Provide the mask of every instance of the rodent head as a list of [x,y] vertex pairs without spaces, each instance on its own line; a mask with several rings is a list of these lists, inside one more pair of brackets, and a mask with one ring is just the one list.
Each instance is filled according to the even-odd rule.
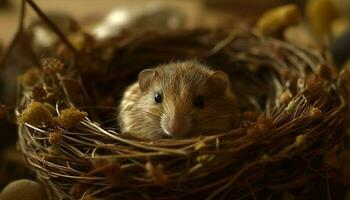
[[221,71],[214,71],[196,62],[189,61],[187,62],[175,63],[163,65],[153,69],[146,69],[140,72],[138,79],[139,86],[141,90],[143,107],[150,116],[159,125],[159,129],[154,131],[173,137],[181,137],[186,136],[192,133],[208,133],[222,131],[226,131],[231,128],[233,115],[235,111],[235,97],[230,88],[230,82],[227,74]]

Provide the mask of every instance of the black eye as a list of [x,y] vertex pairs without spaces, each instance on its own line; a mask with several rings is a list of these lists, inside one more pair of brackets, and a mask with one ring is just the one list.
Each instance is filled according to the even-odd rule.
[[158,93],[157,93],[154,98],[155,102],[157,103],[161,103],[163,101],[163,97],[162,94]]
[[204,97],[202,96],[198,96],[194,98],[193,101],[193,105],[198,108],[204,108]]

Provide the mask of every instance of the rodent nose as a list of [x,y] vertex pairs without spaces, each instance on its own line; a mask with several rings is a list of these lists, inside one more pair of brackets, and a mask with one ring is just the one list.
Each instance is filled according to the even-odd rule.
[[173,119],[174,120],[169,120],[168,125],[169,131],[172,136],[174,136],[174,137],[183,135],[185,130],[184,129],[185,125],[184,127],[184,122],[183,120]]

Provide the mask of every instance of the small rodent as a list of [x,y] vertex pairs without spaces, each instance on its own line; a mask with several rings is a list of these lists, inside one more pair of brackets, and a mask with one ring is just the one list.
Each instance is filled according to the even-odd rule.
[[165,64],[152,69],[146,69],[140,72],[138,76],[138,81],[127,88],[121,101],[119,108],[118,118],[120,127],[122,133],[141,138],[157,138],[172,137],[176,138],[183,137],[198,133],[206,134],[229,130],[232,127],[234,114],[236,111],[236,98],[231,89],[228,75],[222,71],[215,71],[206,66],[193,61],[180,62]]

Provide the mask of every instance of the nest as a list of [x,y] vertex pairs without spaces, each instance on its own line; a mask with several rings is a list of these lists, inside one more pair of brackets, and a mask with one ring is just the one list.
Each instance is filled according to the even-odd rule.
[[[53,198],[74,199],[93,197],[100,199],[226,199],[279,199],[288,194],[308,199],[319,199],[338,194],[326,189],[330,183],[338,182],[337,176],[327,160],[326,156],[340,148],[345,126],[342,122],[347,105],[346,75],[340,76],[324,57],[317,52],[300,48],[280,40],[264,37],[251,31],[197,29],[188,31],[135,33],[127,33],[104,42],[89,42],[79,55],[63,50],[52,49],[53,55],[61,60],[51,58],[43,60],[41,67],[34,69],[20,77],[20,100],[17,107],[19,140],[19,146],[29,165],[51,192]],[[228,73],[239,102],[240,115],[237,119],[237,126],[228,132],[212,135],[203,135],[180,139],[167,139],[145,140],[127,137],[119,133],[115,116],[115,109],[126,85],[136,80],[137,75],[142,69],[173,61],[193,59]]]

